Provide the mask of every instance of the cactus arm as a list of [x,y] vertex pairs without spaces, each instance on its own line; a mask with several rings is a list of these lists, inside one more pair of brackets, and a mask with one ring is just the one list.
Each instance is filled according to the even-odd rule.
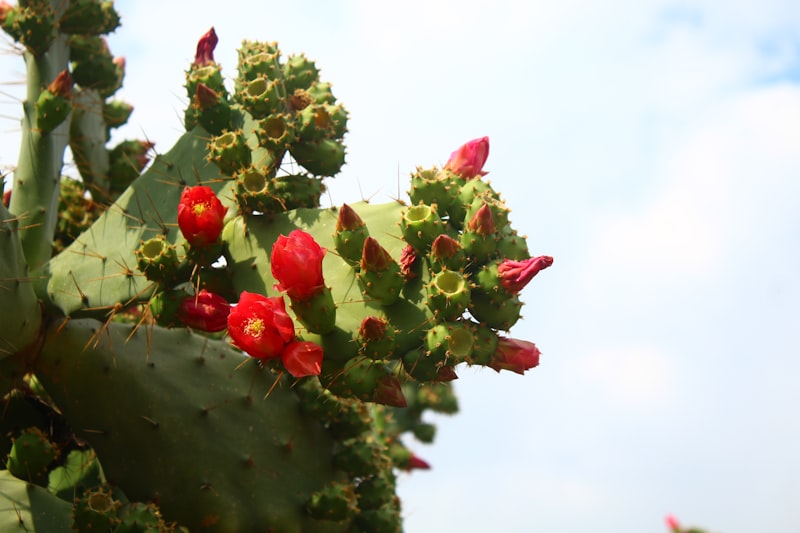
[[[29,266],[34,269],[42,265],[50,258],[52,238],[55,230],[60,177],[65,149],[68,143],[69,120],[65,120],[50,133],[44,133],[37,128],[36,103],[41,93],[68,65],[69,49],[66,35],[58,35],[46,53],[37,56],[27,49],[24,53],[27,76],[27,91],[23,108],[21,144],[17,168],[14,174],[14,187],[9,210],[20,218],[20,239]],[[65,3],[53,0],[53,9]]]
[[109,187],[108,173],[109,167],[109,158],[108,151],[105,147],[107,132],[107,127],[103,117],[104,99],[97,91],[85,88],[75,92],[73,99],[74,103],[74,109],[70,129],[70,145],[75,162],[84,182],[95,195],[98,190],[107,194]]

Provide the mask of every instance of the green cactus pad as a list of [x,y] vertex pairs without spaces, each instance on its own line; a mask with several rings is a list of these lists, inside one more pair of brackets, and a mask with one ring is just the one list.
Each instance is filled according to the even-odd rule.
[[14,477],[6,470],[1,470],[0,475],[0,531],[35,533],[73,533],[71,526],[71,519],[72,505],[50,493],[45,489]]

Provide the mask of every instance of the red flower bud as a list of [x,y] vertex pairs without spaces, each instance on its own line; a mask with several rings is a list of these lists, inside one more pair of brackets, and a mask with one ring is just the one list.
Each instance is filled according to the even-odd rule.
[[437,375],[435,381],[440,382],[445,382],[452,381],[458,378],[454,368],[451,366],[443,366],[438,370]]
[[515,294],[521,291],[531,280],[537,273],[553,264],[553,258],[549,256],[541,256],[533,258],[527,259],[523,261],[505,260],[498,266],[498,273],[500,277],[500,283],[505,289]]
[[678,520],[672,515],[667,515],[665,519],[666,524],[670,531],[676,533],[680,533],[681,529]]
[[273,275],[278,282],[277,289],[285,291],[291,299],[302,301],[310,299],[324,289],[324,281],[322,271],[322,262],[326,249],[320,247],[311,235],[299,229],[295,229],[288,236],[280,235],[272,247],[271,256],[271,270]]
[[50,92],[55,95],[70,99],[72,95],[73,80],[69,72],[65,68],[46,89]]
[[377,240],[372,237],[367,237],[364,244],[361,262],[361,268],[368,271],[375,272],[383,271],[389,268],[393,260],[390,254],[379,244]]
[[286,346],[281,354],[281,357],[284,368],[293,376],[297,378],[313,375],[319,375],[321,371],[321,364],[323,357],[323,351],[322,347],[312,342],[306,341],[293,341]]
[[407,400],[404,395],[401,385],[396,376],[390,375],[385,375],[378,379],[373,395],[372,400],[377,403],[394,407],[407,408]]
[[417,456],[412,452],[409,458],[407,465],[405,466],[405,470],[423,469],[427,470],[431,468],[430,464],[428,462]]
[[487,236],[493,234],[495,230],[494,218],[491,210],[485,202],[478,210],[467,224],[467,229],[482,236]]
[[401,273],[406,280],[417,278],[417,273],[413,269],[418,257],[415,250],[411,245],[407,245],[401,252],[400,261],[400,267]]
[[12,191],[9,189],[3,193],[3,197],[2,201],[4,206],[8,208],[10,204],[11,194]]
[[348,230],[355,230],[364,226],[365,224],[359,215],[347,204],[343,204],[340,209],[337,220],[336,229],[337,232]]
[[504,369],[523,375],[526,370],[536,367],[539,363],[540,352],[536,346],[531,342],[510,338],[499,337],[497,348],[488,365],[498,372]]
[[220,101],[220,95],[203,83],[201,82],[197,84],[196,92],[194,96],[194,103],[202,110],[207,110],[218,104]]
[[452,153],[444,168],[448,169],[466,179],[470,179],[478,176],[482,176],[488,173],[482,170],[489,154],[489,137],[482,137],[482,138],[471,140]]
[[209,31],[200,38],[197,45],[196,54],[193,66],[201,67],[210,64],[214,63],[213,52],[218,42],[218,38],[213,27]]
[[224,218],[228,208],[223,206],[212,189],[206,186],[185,187],[181,197],[178,208],[178,224],[182,233],[192,247],[202,247],[217,242],[222,231]]
[[232,339],[234,344],[254,358],[264,359],[280,357],[288,343],[295,339],[293,320],[286,312],[283,297],[269,297],[245,291],[241,293],[238,305],[232,308],[228,317],[228,332]]
[[368,316],[362,320],[358,333],[359,337],[365,341],[376,341],[384,338],[389,323],[385,320],[375,316]]
[[203,289],[196,296],[187,296],[181,301],[177,314],[179,320],[190,327],[207,332],[218,332],[227,328],[230,309],[228,302],[221,296]]
[[448,235],[444,234],[440,234],[433,242],[431,248],[431,254],[435,259],[443,260],[453,258],[461,248],[460,243]]

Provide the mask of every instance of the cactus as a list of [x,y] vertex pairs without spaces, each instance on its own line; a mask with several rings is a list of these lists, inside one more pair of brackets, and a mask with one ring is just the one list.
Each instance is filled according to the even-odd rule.
[[[430,467],[402,443],[407,433],[426,443],[434,440],[436,427],[422,420],[425,410],[454,413],[458,406],[449,383],[463,363],[522,373],[539,363],[536,345],[503,335],[520,317],[522,287],[553,260],[547,256],[530,258],[525,240],[510,226],[508,209],[483,176],[489,146],[486,137],[466,144],[443,166],[411,172],[410,204],[357,202],[331,208],[319,207],[325,182],[344,166],[348,114],[315,63],[302,54],[283,57],[277,43],[243,42],[231,94],[212,55],[218,39],[213,29],[201,38],[186,77],[185,135],[149,164],[152,142],[128,140],[108,148],[109,131],[125,123],[132,106],[111,99],[124,80],[124,59],[112,57],[104,38],[120,21],[111,1],[35,1],[13,7],[0,3],[0,26],[27,50],[28,92],[23,111],[23,142],[8,209],[0,206],[0,370],[4,407],[0,420],[7,467],[0,494],[28,504],[19,514],[28,531],[401,531],[401,503],[395,493],[396,471]],[[60,177],[65,146],[70,145],[81,180]],[[39,485],[21,497],[26,482]]]

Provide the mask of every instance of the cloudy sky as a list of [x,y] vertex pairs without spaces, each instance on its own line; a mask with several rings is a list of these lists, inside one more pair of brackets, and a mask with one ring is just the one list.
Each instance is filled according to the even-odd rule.
[[[220,40],[215,56],[230,76],[235,72],[235,50],[242,39],[279,41],[285,53],[303,51],[317,63],[351,113],[348,162],[340,176],[329,182],[331,203],[368,198],[383,202],[403,191],[414,166],[440,164],[466,139],[490,136],[489,178],[507,200],[515,227],[528,235],[532,252],[555,256],[555,264],[523,291],[524,318],[511,335],[534,341],[543,352],[541,366],[523,377],[465,368],[456,384],[463,412],[453,418],[435,418],[440,430],[434,446],[412,445],[434,470],[401,476],[407,532],[662,532],[664,514],[723,533],[800,532],[800,419],[795,410],[800,402],[800,280],[800,4],[794,0],[598,1],[437,0],[312,2],[195,1],[188,13],[183,2],[117,1],[124,25],[110,40],[112,51],[127,58],[126,86],[120,94],[137,107],[130,123],[118,137],[148,137],[164,152],[182,132],[183,76],[198,37],[214,25]],[[14,165],[18,104],[6,96],[0,166]],[[23,79],[19,57],[0,57],[7,76]]]

